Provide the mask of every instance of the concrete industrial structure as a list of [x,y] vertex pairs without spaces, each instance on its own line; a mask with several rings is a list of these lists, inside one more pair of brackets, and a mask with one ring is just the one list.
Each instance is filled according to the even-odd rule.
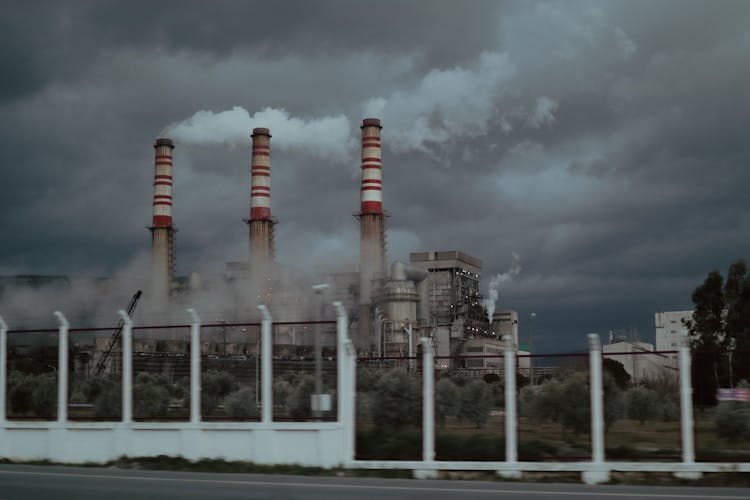
[[172,290],[175,272],[175,234],[176,230],[173,225],[172,214],[172,206],[173,202],[172,189],[173,182],[172,173],[174,143],[169,139],[161,138],[156,140],[154,147],[155,151],[154,187],[152,224],[149,228],[152,236],[151,304],[156,307],[162,307],[166,305]]

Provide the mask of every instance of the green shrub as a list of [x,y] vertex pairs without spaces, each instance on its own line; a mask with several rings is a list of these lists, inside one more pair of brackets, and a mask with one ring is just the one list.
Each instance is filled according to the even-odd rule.
[[435,415],[438,425],[443,426],[445,425],[447,417],[457,417],[461,404],[461,397],[459,388],[455,385],[451,379],[447,378],[442,378],[436,382],[435,391]]
[[14,414],[24,415],[32,410],[32,394],[34,387],[34,381],[35,377],[19,371],[13,371],[9,374],[7,383],[8,387],[7,392],[11,410]]
[[478,428],[485,424],[489,417],[492,405],[492,397],[491,390],[487,384],[478,380],[472,380],[465,385],[461,390],[461,401],[458,413],[458,418],[471,422]]
[[225,412],[229,417],[237,419],[243,419],[254,418],[258,416],[258,412],[256,404],[256,398],[254,389],[250,387],[244,387],[227,395],[225,402]]
[[217,408],[228,394],[237,389],[237,385],[233,376],[226,371],[208,370],[202,374],[201,397],[201,409],[203,414],[207,415]]
[[140,372],[136,377],[133,388],[134,396],[133,407],[134,417],[139,418],[150,418],[165,417],[168,411],[170,394],[167,387],[168,383],[165,377],[144,372]]
[[750,406],[746,403],[742,403],[731,401],[723,401],[717,405],[715,413],[715,419],[716,431],[719,436],[730,441],[742,439],[750,439]]
[[648,420],[654,420],[661,417],[661,406],[658,395],[655,391],[644,387],[636,387],[627,391],[625,398],[628,417],[632,419],[637,420],[642,424]]
[[421,421],[422,400],[421,393],[421,380],[416,376],[410,374],[402,369],[394,368],[383,375],[377,384],[374,393],[372,412],[372,420],[378,428],[392,430],[410,426],[419,425]]
[[32,392],[32,408],[37,417],[47,418],[51,418],[56,415],[57,405],[57,377],[55,373],[44,373],[36,376],[34,382],[34,388]]
[[305,374],[298,382],[288,400],[289,415],[293,418],[299,420],[306,419],[311,417],[311,397],[315,390],[315,382],[313,377]]

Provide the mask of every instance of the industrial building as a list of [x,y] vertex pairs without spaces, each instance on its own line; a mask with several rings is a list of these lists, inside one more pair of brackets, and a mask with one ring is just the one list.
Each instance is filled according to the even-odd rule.
[[[381,121],[376,118],[365,118],[361,125],[361,173],[359,207],[355,214],[360,233],[358,269],[338,269],[316,277],[328,285],[323,294],[313,294],[312,283],[301,284],[297,271],[274,262],[275,228],[278,222],[272,215],[271,180],[271,129],[254,127],[250,135],[249,217],[244,220],[248,229],[248,261],[227,262],[223,275],[201,275],[194,273],[182,278],[175,277],[176,246],[173,216],[173,173],[179,176],[179,156],[175,157],[175,145],[170,138],[158,138],[155,142],[151,236],[151,262],[150,283],[139,307],[152,317],[193,302],[199,293],[210,294],[212,290],[230,291],[230,297],[221,303],[225,316],[215,321],[230,321],[256,314],[255,306],[260,303],[269,305],[275,321],[291,323],[312,320],[325,314],[325,305],[335,300],[341,301],[348,311],[356,349],[364,356],[416,356],[419,337],[431,337],[437,356],[453,356],[475,352],[498,356],[502,353],[501,338],[509,333],[518,349],[518,315],[512,311],[498,311],[489,322],[479,289],[483,261],[459,250],[410,252],[409,262],[393,262],[388,268],[386,219],[389,215],[382,206],[383,170],[381,147]],[[297,347],[310,346],[313,330],[290,324],[276,329],[275,346],[293,356]],[[335,336],[324,330],[323,345],[334,344]],[[107,349],[108,341],[97,339],[96,351]],[[499,361],[482,362],[483,368],[497,368]],[[449,360],[439,360],[438,367],[451,368]],[[243,345],[239,352],[255,351],[255,347]],[[181,343],[178,339],[164,339]]]

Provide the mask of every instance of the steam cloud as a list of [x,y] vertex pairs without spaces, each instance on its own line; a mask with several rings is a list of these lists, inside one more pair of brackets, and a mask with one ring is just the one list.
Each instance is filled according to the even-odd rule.
[[520,265],[520,256],[516,252],[512,252],[512,259],[513,259],[511,267],[507,272],[496,275],[490,281],[488,289],[488,297],[483,302],[488,312],[488,318],[490,325],[492,322],[498,297],[500,284],[505,282],[510,281],[520,273],[522,269]]
[[249,135],[254,127],[262,127],[269,128],[273,137],[273,147],[289,151],[302,151],[320,158],[343,162],[350,162],[355,145],[349,120],[345,115],[327,116],[306,120],[291,116],[286,110],[268,107],[251,114],[241,106],[235,106],[230,110],[217,112],[202,110],[198,111],[188,119],[170,125],[164,130],[164,134],[179,142],[190,144],[215,144],[246,145],[250,142]]
[[468,68],[459,67],[443,70],[435,69],[426,74],[412,89],[395,91],[386,97],[376,97],[364,102],[363,109],[367,116],[381,117],[386,126],[383,131],[385,144],[394,151],[419,151],[433,155],[432,146],[446,142],[452,137],[470,137],[486,135],[490,121],[497,115],[496,102],[505,86],[516,73],[516,68],[507,55],[494,52],[486,52],[481,54],[473,66]]

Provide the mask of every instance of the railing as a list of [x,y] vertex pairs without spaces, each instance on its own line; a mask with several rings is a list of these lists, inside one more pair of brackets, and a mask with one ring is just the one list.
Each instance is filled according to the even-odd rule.
[[[650,453],[637,431],[637,413],[611,422],[612,380],[604,377],[602,348],[596,335],[589,335],[589,351],[564,355],[563,369],[554,366],[545,356],[517,355],[510,338],[505,337],[502,354],[453,356],[451,360],[436,359],[431,339],[419,339],[420,356],[356,359],[348,333],[347,316],[338,303],[335,346],[324,350],[319,362],[299,336],[311,334],[319,326],[330,327],[332,322],[307,322],[307,330],[295,328],[301,323],[273,323],[267,309],[262,307],[262,323],[201,323],[196,311],[190,311],[190,323],[158,328],[183,338],[184,351],[154,348],[148,357],[155,366],[140,361],[132,340],[157,328],[135,326],[124,313],[121,373],[115,366],[109,375],[119,380],[121,409],[114,421],[76,421],[69,398],[69,338],[91,330],[70,328],[64,316],[58,312],[56,380],[57,402],[52,421],[24,421],[6,414],[6,392],[0,390],[0,456],[19,460],[46,459],[66,462],[107,461],[119,456],[180,455],[190,459],[218,457],[262,463],[295,463],[328,467],[412,469],[420,477],[434,476],[439,470],[490,470],[508,478],[532,471],[580,471],[585,482],[605,482],[613,471],[667,472],[693,479],[703,473],[729,471],[750,472],[746,450],[727,461],[698,461],[694,443],[695,423],[691,397],[690,354],[686,340],[678,349],[679,384],[668,386],[679,412],[679,426],[667,421],[660,430],[674,436],[675,445],[669,453]],[[138,417],[139,373],[162,373],[167,362],[171,363],[172,378],[185,379],[181,401],[171,416],[182,420]],[[323,404],[313,415],[311,408],[294,422],[274,400],[274,381],[299,374],[309,382],[310,374],[321,373],[321,392],[334,396],[328,411]],[[207,409],[200,397],[205,375],[217,366],[233,375],[241,400],[258,414],[218,414],[219,406]],[[30,333],[9,330],[0,317],[0,387],[7,387],[8,334]],[[564,390],[574,414],[562,412],[551,418],[544,398],[556,390]],[[243,348],[233,351],[225,341],[213,346],[208,338],[237,335]],[[450,412],[451,397],[469,402],[461,416]],[[484,361],[475,368],[483,377],[474,377],[472,360]],[[471,456],[477,443],[491,447]],[[491,402],[485,413],[476,411],[486,401]],[[631,449],[621,446],[623,438],[635,444]],[[568,435],[550,438],[550,430]],[[609,358],[633,353],[607,353]],[[453,370],[435,369],[449,365],[453,362]],[[283,346],[271,339],[287,339]],[[33,331],[43,336],[50,331]],[[706,418],[699,416],[700,427]]]

